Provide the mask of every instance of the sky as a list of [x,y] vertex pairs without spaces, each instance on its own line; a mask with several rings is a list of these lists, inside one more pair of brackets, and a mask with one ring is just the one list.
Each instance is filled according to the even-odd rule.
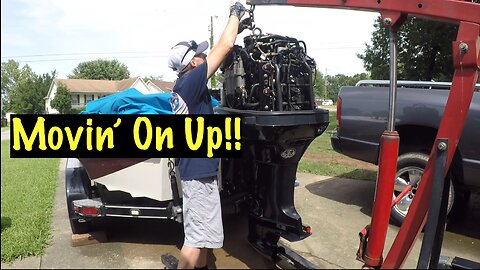
[[[161,76],[164,81],[174,81],[177,74],[167,67],[167,62],[170,48],[180,41],[196,40],[198,42],[210,39],[210,26],[212,19],[214,41],[218,40],[227,22],[231,0],[177,0],[173,1],[157,0],[139,0],[135,1],[115,0],[84,0],[80,1],[62,0],[1,0],[1,61],[6,62],[10,59],[17,61],[21,67],[28,64],[36,74],[49,73],[56,69],[58,78],[66,78],[79,63],[100,59],[112,60],[116,59],[127,66],[131,76]],[[287,6],[256,6],[254,13],[255,25],[264,32],[292,37],[305,42],[307,47],[307,54],[315,59],[318,70],[329,75],[341,74],[350,75],[365,72],[362,61],[355,55],[363,52],[366,43],[370,43],[374,20],[380,15],[375,12]],[[252,32],[246,30],[237,37],[236,44],[243,47],[243,38]]]

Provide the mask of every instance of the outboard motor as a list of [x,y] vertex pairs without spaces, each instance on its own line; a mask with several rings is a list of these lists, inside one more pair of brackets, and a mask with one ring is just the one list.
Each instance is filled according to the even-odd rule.
[[302,224],[301,218],[294,207],[294,188],[298,163],[310,143],[325,131],[329,122],[328,111],[316,109],[313,88],[313,73],[316,67],[315,61],[307,55],[305,43],[294,38],[269,34],[264,35],[258,32],[244,38],[244,47],[236,46],[221,68],[224,78],[223,89],[221,93],[221,104],[215,111],[220,114],[240,114],[243,118],[242,127],[243,159],[221,159],[222,185],[222,196],[227,197],[240,194],[248,194],[249,224],[249,241],[264,254],[274,256],[278,253],[277,243],[280,236],[290,241],[298,241],[310,235],[310,229]]

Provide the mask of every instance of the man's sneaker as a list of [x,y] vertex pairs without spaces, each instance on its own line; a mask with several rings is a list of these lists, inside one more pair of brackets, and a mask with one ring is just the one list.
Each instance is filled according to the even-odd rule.
[[165,265],[165,269],[177,269],[178,265],[178,259],[172,255],[168,253],[166,254],[161,255],[161,260],[164,265]]

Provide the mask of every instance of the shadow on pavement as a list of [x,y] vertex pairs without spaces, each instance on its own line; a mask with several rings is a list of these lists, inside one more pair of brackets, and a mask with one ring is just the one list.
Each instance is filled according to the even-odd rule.
[[[331,178],[331,179],[320,181],[306,185],[306,189],[313,194],[347,205],[356,205],[360,207],[360,211],[367,216],[371,216],[375,191],[375,182],[370,181],[356,180],[340,178]],[[460,209],[459,213],[454,213],[448,222],[447,231],[465,236],[471,237],[480,240],[480,194],[476,193],[472,193],[466,208]]]
[[[108,243],[124,243],[155,244],[171,246],[179,250],[181,249],[184,237],[183,230],[183,225],[171,220],[153,220],[124,218],[126,219],[111,218],[95,225],[96,229],[104,230],[107,235]],[[247,214],[224,214],[223,218],[225,239],[223,249],[228,257],[230,256],[244,263],[248,268],[255,269],[273,269],[278,268],[272,262],[254,250],[247,241],[248,227]],[[217,258],[214,253],[210,251],[208,263],[210,268],[216,268],[216,264],[225,265],[221,258]]]
[[461,209],[457,209],[457,211],[450,219],[447,227],[447,231],[466,236],[480,240],[480,193],[472,193],[468,203],[465,207]]
[[224,234],[225,236],[223,249],[230,255],[246,264],[251,269],[276,269],[278,268],[270,259],[265,257],[254,249],[247,240],[248,232],[248,216],[245,212],[240,214],[230,214],[224,215],[223,221],[224,225]]
[[143,244],[153,244],[174,245],[181,249],[183,238],[183,229],[182,225],[172,220],[148,219],[116,218],[104,219],[96,224],[96,228],[104,230],[107,235],[108,242],[140,243]]
[[369,181],[345,179],[343,178],[333,178],[324,181],[320,181],[306,185],[306,189],[313,194],[347,205],[355,205],[359,206],[363,214],[370,216],[372,208],[375,189],[375,182]]

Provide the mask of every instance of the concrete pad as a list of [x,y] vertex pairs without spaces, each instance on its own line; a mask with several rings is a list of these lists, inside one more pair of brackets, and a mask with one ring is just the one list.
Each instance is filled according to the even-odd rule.
[[[313,235],[299,242],[291,243],[282,240],[283,243],[306,257],[310,258],[319,266],[327,264],[326,268],[353,268],[360,269],[363,263],[356,261],[356,254],[359,244],[358,234],[371,220],[371,213],[375,189],[375,183],[371,181],[363,181],[331,177],[317,176],[300,173],[296,176],[301,185],[295,189],[295,200],[296,208],[302,218],[303,223],[311,226]],[[476,261],[480,261],[480,241],[478,235],[479,227],[470,229],[478,231],[475,235],[458,234],[446,230],[441,255],[453,257],[457,256]],[[418,239],[404,265],[405,268],[416,268],[420,250],[422,234],[420,234]],[[388,229],[384,253],[385,258],[400,228],[391,224]],[[475,223],[480,215],[478,209],[472,209],[472,214],[477,218],[470,222]]]
[[37,256],[39,257],[29,257],[22,259],[16,260],[13,262],[9,264],[1,262],[1,269],[40,269],[41,262],[42,256]]
[[[98,229],[105,229],[107,242],[75,247],[71,246],[72,233],[69,225],[65,194],[64,178],[65,160],[61,160],[58,184],[56,191],[52,222],[53,226],[51,243],[42,257],[35,257],[17,261],[10,265],[2,264],[1,268],[10,269],[29,268],[33,269],[108,268],[122,269],[129,268],[157,269],[164,267],[160,259],[161,254],[168,253],[178,257],[183,240],[183,232],[182,225],[170,220],[162,220],[118,218],[106,219],[96,224]],[[358,232],[369,223],[376,183],[369,181],[363,181],[299,173],[297,179],[300,184],[295,190],[295,204],[304,224],[311,226],[313,235],[299,242],[291,243],[282,239],[282,243],[311,261],[320,268],[337,269],[345,268],[360,269],[363,265],[354,258],[359,244]],[[246,215],[224,214],[224,224],[225,238],[224,247],[211,252],[208,263],[210,268],[255,269],[267,269],[278,268],[272,262],[255,251],[247,241],[248,225]],[[468,222],[461,222],[445,233],[442,255],[457,256],[476,261],[480,261],[480,234],[478,225],[480,220],[480,204],[477,204],[467,218]],[[421,235],[403,267],[415,269],[421,244]],[[388,231],[384,254],[385,257],[398,231],[398,227],[391,225]]]

